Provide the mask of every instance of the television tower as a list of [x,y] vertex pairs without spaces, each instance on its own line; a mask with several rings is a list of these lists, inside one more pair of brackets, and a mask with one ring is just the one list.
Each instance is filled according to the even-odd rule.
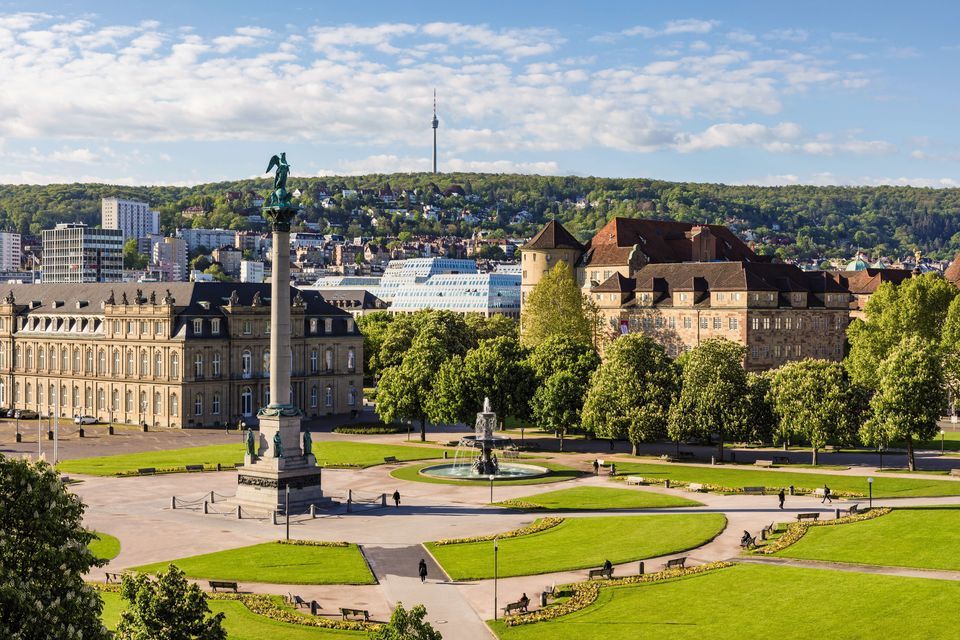
[[437,117],[436,104],[436,89],[434,89],[433,112],[432,126],[433,130],[433,173],[437,174],[437,130],[439,122]]

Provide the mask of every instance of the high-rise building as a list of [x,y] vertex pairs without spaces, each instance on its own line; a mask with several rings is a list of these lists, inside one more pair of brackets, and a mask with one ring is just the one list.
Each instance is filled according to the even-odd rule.
[[261,261],[256,261],[242,260],[240,263],[240,281],[243,283],[262,283],[264,280],[264,263]]
[[162,281],[179,282],[188,280],[187,263],[187,254],[186,243],[182,238],[168,237],[163,237],[156,240],[152,246],[152,257],[151,270],[159,274]]
[[183,238],[186,243],[188,253],[192,254],[199,249],[202,248],[209,252],[217,248],[225,246],[235,246],[237,241],[237,232],[232,230],[220,229],[183,228],[177,230],[177,237]]
[[43,282],[66,283],[120,282],[122,278],[123,254],[123,232],[118,229],[90,228],[81,223],[57,224],[55,228],[43,231]]
[[121,199],[116,197],[102,198],[101,207],[101,226],[105,229],[118,229],[122,231],[125,239],[146,237],[151,234],[156,234],[160,233],[159,212],[151,211],[147,203]]
[[0,232],[0,270],[7,271],[18,270],[21,265],[21,237],[19,233]]

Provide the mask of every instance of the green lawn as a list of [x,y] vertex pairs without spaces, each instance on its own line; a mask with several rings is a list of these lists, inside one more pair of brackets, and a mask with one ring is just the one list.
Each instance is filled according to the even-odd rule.
[[134,567],[136,571],[154,573],[165,568],[170,564],[176,564],[189,577],[199,579],[214,579],[250,582],[285,584],[373,584],[374,580],[357,546],[352,544],[346,547],[326,547],[306,545],[290,545],[271,542]]
[[120,542],[116,537],[100,532],[92,532],[98,537],[89,543],[89,548],[97,558],[108,560],[115,558],[120,553]]
[[[238,601],[222,600],[208,600],[212,613],[225,613],[224,626],[230,640],[299,640],[358,639],[369,638],[365,632],[338,631],[278,622],[253,613]],[[104,602],[104,608],[101,617],[105,626],[113,631],[119,621],[120,615],[126,604],[117,592],[102,592],[101,596]]]
[[[495,480],[495,485],[523,485],[546,484],[568,480],[584,476],[585,472],[568,467],[563,465],[536,460],[523,459],[523,462],[549,469],[552,473],[548,476],[520,479],[501,479]],[[439,484],[468,485],[489,486],[489,481],[485,479],[477,480],[459,480],[433,477],[419,474],[420,470],[435,463],[426,463],[424,464],[410,465],[396,469],[390,473],[395,478],[403,480]]]
[[960,506],[930,506],[932,507],[899,508],[882,517],[843,525],[810,527],[800,540],[777,554],[787,557],[867,564],[953,570],[960,570],[960,556],[956,551],[960,546]]
[[[558,526],[529,535],[500,539],[499,544],[499,577],[509,577],[599,567],[608,559],[615,564],[654,557],[697,547],[716,536],[725,527],[726,519],[722,514],[671,514],[673,515],[584,517],[568,518]],[[427,547],[451,578],[457,580],[493,578],[493,541],[447,545],[427,543]]]
[[956,638],[960,612],[949,604],[960,598],[960,582],[760,565],[739,565],[729,568],[660,583],[602,589],[596,603],[580,611],[551,621],[508,628],[499,623],[491,624],[502,640],[607,640],[611,638],[655,638],[659,640],[738,640],[746,638],[776,638],[780,640],[806,640],[817,638],[855,640],[894,638],[901,640],[927,640]]
[[[764,486],[770,488],[794,486],[798,488],[811,489],[822,487],[825,483],[834,491],[857,492],[865,496],[868,491],[866,476],[835,475],[740,469],[725,466],[703,467],[674,464],[654,464],[623,462],[617,461],[618,475],[634,475],[660,480],[669,479],[677,481],[705,483],[734,488],[749,486]],[[960,481],[894,478],[878,475],[874,477],[873,493],[875,497],[922,497],[960,495]]]
[[[564,489],[518,498],[517,502],[533,504],[547,510],[592,510],[615,509],[637,509],[656,508],[702,506],[700,502],[680,497],[641,490],[585,486]],[[508,502],[505,506],[511,506]]]
[[[204,446],[77,459],[60,462],[58,466],[63,472],[104,476],[134,472],[140,468],[152,467],[158,469],[181,469],[187,465],[203,464],[208,468],[215,468],[218,463],[230,466],[243,460],[244,446],[239,443]],[[314,442],[313,452],[321,466],[332,467],[344,466],[365,467],[382,464],[384,457],[393,456],[400,460],[418,460],[442,457],[443,449],[431,447],[380,444],[344,441]]]

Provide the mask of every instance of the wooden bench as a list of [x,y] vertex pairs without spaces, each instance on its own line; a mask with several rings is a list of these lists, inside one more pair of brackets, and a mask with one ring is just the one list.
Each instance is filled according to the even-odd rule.
[[685,563],[688,557],[679,557],[667,561],[665,565],[665,569],[678,568],[685,568]]
[[543,603],[545,604],[549,602],[549,600],[556,597],[556,589],[555,585],[551,585],[544,588],[543,593]]
[[955,468],[950,470],[949,475],[954,476],[960,476],[960,468]]
[[289,593],[288,594],[288,603],[295,608],[299,608],[301,607],[306,608],[310,608],[310,603],[304,600],[301,596]]
[[204,472],[204,464],[194,464],[192,465],[186,465],[185,468],[187,472]]
[[808,519],[813,520],[819,520],[820,512],[812,512],[810,513],[798,513],[796,517],[798,522],[804,520]]
[[105,583],[118,583],[122,581],[122,574],[118,573],[109,572],[105,572]]
[[139,475],[151,475],[156,473],[156,469],[152,467],[149,467],[145,468],[140,468],[137,470]]
[[362,617],[365,622],[369,622],[369,615],[368,610],[340,607],[341,616],[343,620],[347,620],[350,617]]
[[691,460],[695,459],[695,454],[691,451],[679,451],[675,457],[679,460]]
[[602,568],[596,569],[590,569],[588,575],[588,579],[591,579],[599,577],[603,577],[608,579],[612,579],[613,573],[614,571],[612,567],[609,569]]
[[236,593],[238,592],[238,583],[234,581],[216,581],[212,580],[207,582],[212,591],[216,592],[220,589],[225,590],[229,589]]
[[770,468],[773,467],[774,464],[773,460],[758,459],[754,461],[754,466]]
[[504,608],[503,606],[504,615],[510,615],[512,612],[517,611],[525,613],[528,611],[528,602],[520,601],[516,601],[518,602],[508,603]]
[[385,464],[386,463],[399,463],[398,459],[394,456],[387,456],[383,458]]
[[785,465],[790,464],[790,460],[788,456],[773,456],[772,459],[774,464],[781,465]]
[[642,485],[646,484],[645,479],[639,476],[625,476],[625,483],[629,485]]
[[761,540],[766,540],[769,535],[773,533],[776,529],[775,523],[771,523],[764,527],[761,531]]
[[694,492],[704,492],[705,490],[703,483],[691,483],[687,485],[688,490]]
[[752,495],[764,495],[765,491],[765,487],[761,486],[749,486],[742,488],[742,493]]
[[851,505],[847,510],[848,515],[855,515],[861,512],[859,508],[859,504],[854,503],[856,504]]

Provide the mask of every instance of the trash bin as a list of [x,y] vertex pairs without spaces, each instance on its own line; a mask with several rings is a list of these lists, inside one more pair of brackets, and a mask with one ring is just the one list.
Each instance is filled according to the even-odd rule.
[[548,603],[548,595],[545,590],[544,592],[541,592],[540,597],[540,604],[541,608],[546,607]]

